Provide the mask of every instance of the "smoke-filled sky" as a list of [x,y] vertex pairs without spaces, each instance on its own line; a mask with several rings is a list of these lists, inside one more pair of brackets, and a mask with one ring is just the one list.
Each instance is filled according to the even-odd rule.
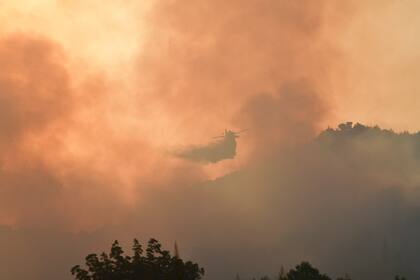
[[[306,257],[337,273],[354,270],[361,277],[371,276],[360,263],[342,265],[335,260],[341,249],[349,251],[352,228],[338,231],[330,237],[312,222],[317,219],[324,224],[330,211],[317,206],[329,198],[331,205],[345,211],[357,237],[379,233],[368,223],[398,201],[402,220],[416,217],[416,199],[404,200],[417,184],[417,160],[411,153],[413,144],[388,142],[383,134],[372,142],[364,142],[363,136],[350,146],[366,161],[350,158],[337,167],[335,146],[305,153],[324,129],[348,120],[400,131],[414,132],[420,129],[418,83],[420,38],[418,34],[420,2],[413,0],[326,1],[256,0],[120,0],[116,1],[80,0],[0,0],[0,244],[11,254],[0,266],[0,279],[69,279],[68,269],[92,250],[104,250],[111,240],[155,237],[170,245],[176,238],[186,254],[208,267],[208,279],[231,279],[247,261],[238,257],[240,247],[255,255],[247,275],[273,272],[282,263],[288,266]],[[176,151],[211,145],[212,137],[221,134],[225,129],[248,130],[239,137],[236,158],[209,164],[176,157]],[[317,244],[329,240],[335,245],[333,253],[326,254]],[[413,256],[402,245],[398,255],[409,259]],[[350,196],[343,197],[337,190],[354,188]],[[352,204],[366,215],[357,215],[346,207]],[[394,161],[403,161],[408,170],[400,170]],[[237,225],[225,239],[221,234],[233,225]],[[274,197],[289,206],[275,207]],[[27,255],[28,251],[37,252],[36,262]],[[378,192],[385,197],[369,204]],[[23,271],[20,267],[22,258],[29,264]],[[375,165],[385,159],[390,162],[389,166]],[[411,267],[403,271],[418,276]],[[382,143],[375,151],[368,145]],[[401,220],[383,222],[384,227]],[[305,208],[311,209],[311,215],[305,216]],[[403,240],[398,230],[395,240]],[[236,241],[226,249],[230,238]],[[347,150],[341,157],[351,156]]]

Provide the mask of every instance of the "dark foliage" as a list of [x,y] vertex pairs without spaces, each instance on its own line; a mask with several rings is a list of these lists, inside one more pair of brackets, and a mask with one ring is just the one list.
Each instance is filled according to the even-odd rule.
[[133,255],[129,256],[124,255],[124,251],[117,241],[113,243],[109,254],[103,253],[99,256],[96,254],[91,254],[86,257],[86,263],[87,269],[84,269],[77,265],[70,270],[77,280],[175,280],[199,280],[204,274],[204,269],[200,268],[197,264],[190,261],[185,262],[177,256],[171,256],[170,251],[162,250],[160,242],[151,238],[145,251],[145,253],[139,241],[135,239],[132,247]]
[[[303,262],[292,269],[286,274],[282,268],[280,273],[279,273],[278,277],[274,278],[276,280],[333,280],[329,276],[325,274],[321,274],[318,269],[314,268],[309,262]],[[347,275],[343,276],[345,277],[340,277],[335,280],[353,280]],[[396,276],[393,280],[406,280],[406,278],[400,276]],[[258,279],[262,280],[270,280],[269,276],[265,276]],[[235,280],[242,280],[238,275]],[[253,280],[257,280],[254,277]]]
[[302,263],[298,265],[293,269],[292,269],[287,273],[286,277],[281,277],[280,280],[331,280],[331,278],[324,274],[321,274],[318,269],[317,269],[313,267],[307,262],[302,262]]

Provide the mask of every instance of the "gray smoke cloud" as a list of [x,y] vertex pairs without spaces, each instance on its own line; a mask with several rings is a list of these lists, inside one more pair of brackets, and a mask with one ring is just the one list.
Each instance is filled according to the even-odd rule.
[[[27,250],[11,250],[31,242],[31,250],[40,253],[40,260],[29,267],[25,272],[14,269],[10,279],[23,279],[31,270],[35,279],[60,276],[66,279],[62,269],[68,264],[81,263],[83,254],[94,251],[105,250],[113,239],[118,238],[127,244],[132,237],[137,236],[144,240],[151,236],[161,239],[170,250],[175,238],[180,246],[182,257],[191,257],[206,267],[207,279],[231,279],[239,272],[244,278],[267,274],[276,275],[281,266],[290,267],[302,260],[308,260],[323,270],[337,276],[348,273],[355,279],[388,279],[398,273],[415,280],[419,275],[417,250],[420,245],[416,234],[420,231],[419,214],[419,200],[420,134],[396,133],[386,130],[347,123],[336,129],[328,129],[312,141],[276,153],[267,161],[258,161],[241,170],[218,179],[192,186],[184,185],[170,190],[149,192],[142,206],[124,217],[116,228],[107,226],[98,231],[81,234],[72,234],[54,231],[37,232],[2,228],[0,240],[8,240],[6,248],[10,248],[7,264],[25,254]],[[56,255],[61,255],[56,261],[58,269],[49,269],[42,259],[48,260]],[[33,240],[43,241],[32,245]],[[69,239],[73,246],[67,246]],[[54,251],[51,246],[58,246]]]
[[419,260],[415,253],[420,243],[416,235],[420,228],[419,215],[419,202],[420,134],[396,133],[378,128],[348,123],[335,130],[329,128],[311,142],[276,152],[269,159],[258,161],[244,169],[214,181],[183,190],[182,195],[172,194],[169,206],[170,210],[155,214],[168,230],[173,230],[180,244],[189,244],[193,255],[206,265],[209,279],[233,279],[237,272],[249,278],[267,273],[275,275],[282,265],[289,267],[302,260],[308,260],[326,271],[338,276],[348,273],[355,279],[388,279],[397,274],[405,275],[410,279],[416,279],[420,274],[417,264]]
[[[177,239],[183,257],[194,259],[207,269],[207,279],[231,279],[238,273],[246,277],[277,273],[282,265],[289,267],[304,259],[311,261],[322,270],[338,275],[346,272],[358,279],[382,279],[398,272],[414,279],[419,277],[417,250],[418,216],[418,136],[344,124],[338,131],[329,130],[316,137],[331,113],[330,78],[340,52],[333,43],[340,28],[361,6],[334,1],[222,0],[190,0],[184,1],[156,0],[147,15],[144,39],[136,63],[135,75],[123,75],[130,83],[116,86],[100,74],[84,77],[69,67],[63,50],[48,38],[20,33],[0,39],[0,221],[0,245],[7,253],[0,257],[0,279],[70,279],[69,267],[81,262],[89,252],[106,250],[115,238],[126,243],[136,236],[143,240],[156,236],[170,248]],[[237,158],[245,155],[240,170],[210,182],[201,167],[162,155],[166,145],[199,143],[226,127],[234,129],[249,128],[250,132],[238,141]],[[215,145],[191,150],[208,161],[221,156],[215,156],[222,146]]]

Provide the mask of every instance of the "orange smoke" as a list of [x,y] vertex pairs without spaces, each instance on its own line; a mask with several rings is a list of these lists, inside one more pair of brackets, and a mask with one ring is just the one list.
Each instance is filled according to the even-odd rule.
[[[376,195],[372,190],[372,179],[379,169],[366,169],[357,153],[354,161],[345,162],[331,151],[325,160],[323,153],[304,148],[295,158],[289,148],[310,141],[323,128],[346,120],[410,130],[418,129],[418,39],[416,27],[419,4],[415,1],[371,0],[367,1],[257,0],[122,0],[110,1],[88,0],[12,0],[0,2],[0,241],[14,256],[5,255],[4,263],[14,268],[12,272],[0,270],[0,278],[45,279],[65,279],[66,268],[85,254],[84,250],[95,244],[101,247],[107,238],[154,236],[167,240],[177,239],[188,247],[199,246],[197,250],[210,265],[216,259],[221,262],[236,254],[218,253],[218,246],[242,253],[244,247],[263,252],[258,259],[268,259],[261,247],[270,248],[280,239],[293,257],[304,255],[311,244],[296,241],[313,239],[323,222],[332,225],[330,217],[342,213],[334,209],[356,209],[354,202],[367,206]],[[194,146],[204,147],[226,129],[237,131],[247,129],[239,138],[235,159],[206,165],[174,157],[173,151]],[[417,177],[406,179],[404,166],[411,166],[411,158],[380,145],[374,154],[379,159],[384,152],[405,163],[392,175],[397,183],[416,182]],[[357,212],[350,220],[349,226],[369,224],[377,229],[375,212],[370,219]],[[28,256],[26,243],[43,257],[30,258],[24,272],[20,264]],[[355,178],[361,194],[372,195],[360,202],[358,187],[353,191]],[[77,258],[70,260],[62,251],[75,253]],[[90,230],[92,235],[70,233]],[[242,264],[239,257],[238,267],[254,268]],[[378,160],[385,166],[389,160]]]
[[[360,62],[372,54],[368,49],[358,57],[353,51],[362,47],[357,39],[355,49],[346,43],[352,30],[360,31],[360,23],[369,7],[379,7],[385,13],[390,5],[342,3],[335,2],[252,0],[243,1],[201,0],[179,2],[167,0],[114,2],[88,1],[28,1],[3,4],[0,14],[2,38],[0,42],[0,99],[1,117],[0,155],[2,190],[2,223],[21,225],[57,224],[74,229],[89,228],[118,220],[119,216],[141,204],[142,194],[157,188],[172,188],[219,176],[247,165],[252,160],[263,157],[288,145],[309,140],[327,124],[342,116],[349,117],[355,111],[357,120],[379,120],[362,113],[356,97],[362,93],[350,85],[364,73],[366,88],[376,89],[368,80],[369,67],[359,74]],[[181,146],[205,144],[225,129],[250,129],[239,139],[238,158],[215,165],[204,166],[172,157],[170,151]],[[105,214],[111,206],[114,210],[111,215]],[[378,80],[384,83],[387,74]]]
[[[4,120],[2,141],[3,190],[3,223],[45,226],[52,224],[72,228],[91,228],[104,223],[111,223],[141,201],[142,193],[160,186],[178,186],[200,180],[228,172],[246,163],[246,159],[259,152],[258,146],[268,144],[273,150],[284,141],[274,135],[289,134],[288,139],[309,138],[317,131],[316,126],[324,116],[325,107],[318,95],[330,59],[323,53],[328,44],[322,39],[324,7],[307,2],[304,6],[285,1],[248,2],[192,1],[179,5],[169,1],[156,1],[138,28],[133,27],[136,21],[118,16],[118,11],[128,17],[134,12],[143,10],[132,1],[129,7],[109,3],[99,13],[99,19],[105,25],[98,30],[97,22],[87,17],[92,11],[83,3],[52,2],[46,1],[22,7],[11,4],[7,8],[15,17],[3,15],[3,21],[11,23],[3,32],[26,31],[13,35],[5,35],[0,47],[2,101]],[[229,162],[213,167],[204,167],[171,157],[167,151],[174,147],[204,142],[225,128],[250,128],[249,141],[242,143],[238,164]],[[278,108],[270,109],[271,124],[267,127],[264,105],[253,102],[266,94],[279,101]],[[283,86],[303,78],[309,90],[294,87],[298,100],[293,97],[281,98]],[[304,132],[295,132],[286,125],[276,126],[286,114],[292,120],[298,118]],[[65,16],[77,15],[75,24],[71,24]],[[132,45],[140,47],[134,60]],[[307,114],[294,114],[292,110],[306,110]],[[109,213],[109,207],[120,210]],[[53,20],[57,25],[46,24]],[[42,35],[26,35],[35,32]]]

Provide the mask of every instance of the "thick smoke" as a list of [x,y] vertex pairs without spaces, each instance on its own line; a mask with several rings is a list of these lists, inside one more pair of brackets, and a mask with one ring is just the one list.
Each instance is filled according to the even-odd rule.
[[[289,266],[305,258],[333,273],[353,273],[361,279],[397,272],[416,278],[419,274],[415,266],[416,233],[418,168],[416,137],[358,127],[325,132],[316,139],[321,127],[331,119],[331,89],[347,89],[348,83],[336,78],[338,73],[346,73],[338,62],[348,61],[335,43],[340,28],[361,11],[361,7],[329,1],[247,0],[150,1],[141,21],[136,21],[139,4],[135,1],[105,3],[98,1],[24,1],[25,8],[13,3],[4,6],[15,16],[1,14],[0,63],[0,207],[0,245],[9,253],[1,259],[0,279],[69,279],[68,269],[92,250],[103,250],[114,239],[148,238],[154,236],[170,246],[177,238],[183,256],[192,256],[208,269],[208,279],[231,279],[237,272],[249,276],[278,271],[281,265]],[[168,155],[167,150],[195,143],[205,143],[224,129],[250,129],[239,140],[235,160],[221,162],[209,168]],[[219,173],[229,175],[210,181],[210,174]]]
[[[321,106],[306,121],[316,127],[326,116],[328,106],[323,105],[325,98],[318,102],[319,96],[325,94],[322,82],[327,80],[329,75],[328,66],[334,61],[325,52],[330,46],[330,42],[323,37],[327,19],[324,15],[327,11],[325,5],[308,1],[299,4],[292,1],[211,1],[201,0],[178,3],[171,1],[157,1],[149,15],[150,39],[145,42],[138,66],[139,72],[140,100],[148,100],[152,112],[159,115],[158,122],[167,125],[168,131],[177,137],[168,138],[176,145],[185,145],[199,143],[207,143],[210,137],[218,134],[225,129],[239,130],[248,128],[252,130],[261,126],[258,119],[250,120],[249,111],[262,110],[258,108],[252,109],[254,101],[270,97],[281,102],[283,89],[294,83],[306,84],[303,91],[312,91],[307,102],[301,93],[302,100],[293,100],[293,106],[300,106],[303,113],[310,102],[314,101],[311,107]],[[296,86],[288,92],[288,96],[294,95],[290,91],[300,92]],[[310,115],[312,111],[305,116],[301,115],[302,119]],[[262,116],[254,114],[256,118]]]
[[391,279],[392,275],[401,274],[416,280],[420,274],[417,264],[419,260],[415,253],[420,245],[416,236],[420,228],[418,219],[419,207],[419,134],[399,134],[386,130],[347,123],[336,130],[328,129],[309,143],[298,145],[287,151],[275,152],[270,159],[253,164],[242,170],[210,182],[185,189],[181,187],[182,193],[173,192],[169,200],[169,210],[163,209],[155,214],[163,222],[162,226],[173,233],[181,244],[190,244],[192,254],[207,266],[209,279],[233,279],[237,273],[249,278],[267,273],[274,275],[279,272],[281,265],[289,267],[302,260],[307,260],[337,276],[348,273],[355,279]]
[[[80,262],[82,254],[105,249],[106,243],[115,238],[127,241],[134,235],[145,239],[151,235],[163,239],[168,247],[176,239],[181,246],[181,256],[192,256],[207,268],[208,279],[232,279],[238,272],[245,278],[265,274],[276,274],[282,266],[289,267],[302,260],[308,260],[322,269],[336,275],[348,273],[355,279],[388,279],[390,275],[401,274],[414,279],[419,276],[417,251],[419,246],[417,236],[420,227],[418,222],[419,180],[419,134],[399,134],[386,130],[347,123],[335,130],[329,129],[321,133],[315,140],[273,153],[270,159],[256,162],[241,170],[219,179],[190,186],[181,186],[163,191],[149,191],[137,211],[124,215],[116,227],[107,226],[100,230],[87,233],[71,234],[55,230],[45,231],[3,229],[0,235],[8,240],[7,246],[20,248],[34,239],[42,242],[29,248],[42,258],[49,259],[52,255],[67,251],[68,257],[53,258],[57,269],[50,269],[42,260],[28,267],[36,278],[42,279],[45,275],[57,277],[68,262]],[[29,271],[18,271],[13,261],[26,253],[25,249],[12,250],[6,261],[16,279],[22,279]],[[62,243],[67,245],[70,239],[72,245],[68,247],[55,245]]]

